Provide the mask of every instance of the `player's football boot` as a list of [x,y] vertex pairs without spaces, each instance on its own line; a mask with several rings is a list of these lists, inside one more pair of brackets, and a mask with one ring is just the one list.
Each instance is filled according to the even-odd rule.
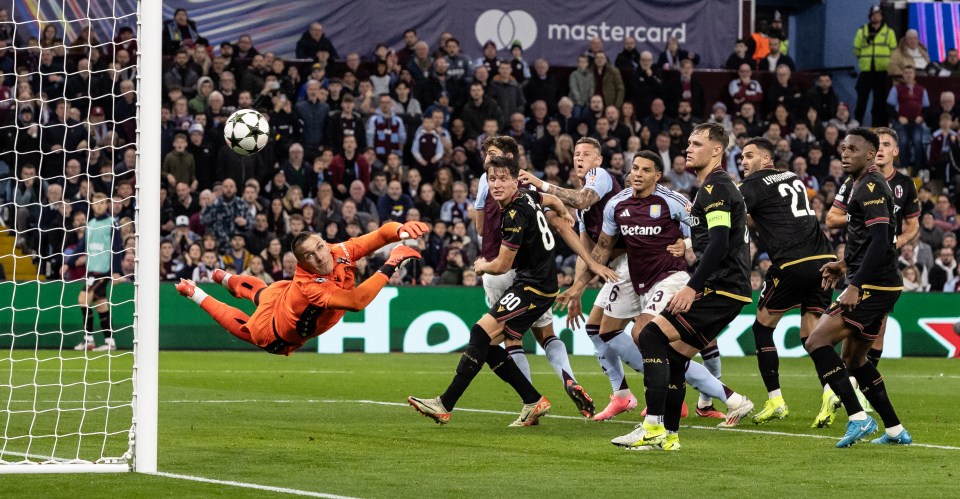
[[223,282],[228,273],[223,270],[218,268],[219,269],[215,269],[211,276],[211,278],[215,283],[219,284],[228,290],[233,297],[238,298],[240,297]]
[[681,447],[679,440],[679,435],[676,433],[667,433],[664,441],[658,445],[644,445],[633,447],[627,447],[628,450],[635,451],[662,450],[665,451],[679,451]]
[[631,393],[625,397],[619,397],[614,394],[610,394],[610,401],[604,410],[597,414],[592,418],[596,421],[603,421],[611,419],[620,414],[635,409],[638,404],[636,397]]
[[848,421],[845,436],[840,439],[836,445],[837,448],[844,448],[849,447],[858,442],[866,436],[878,430],[877,422],[870,416],[866,416],[866,420],[852,421]]
[[439,396],[434,398],[427,399],[423,399],[410,396],[407,401],[412,407],[425,416],[432,419],[438,424],[444,424],[448,423],[451,417],[451,413],[443,406]]
[[520,412],[518,419],[509,425],[509,427],[517,427],[532,426],[539,423],[539,418],[547,414],[552,406],[546,397],[541,397],[537,402],[529,404],[524,404]]
[[116,344],[114,338],[106,338],[105,344],[93,348],[94,351],[106,351],[108,352],[117,350]]
[[753,422],[758,425],[768,422],[774,419],[783,419],[789,415],[789,410],[782,396],[778,396],[766,401],[762,410],[753,416]]
[[871,440],[871,443],[876,444],[903,445],[911,445],[913,441],[912,438],[905,428],[897,436],[891,437],[885,433],[879,438]]
[[728,415],[718,410],[717,410],[712,404],[702,408],[698,406],[696,410],[697,416],[705,418],[726,419]]
[[194,281],[187,279],[181,279],[179,283],[176,286],[176,291],[183,296],[188,298],[192,298],[196,288],[196,284]]
[[826,428],[830,427],[835,419],[836,415],[842,404],[839,398],[834,394],[832,390],[828,390],[823,393],[822,401],[822,405],[819,412],[810,428]]
[[719,428],[729,428],[736,427],[743,418],[747,417],[754,407],[754,404],[746,396],[734,393],[727,401],[727,411],[725,421],[717,425]]
[[577,384],[572,380],[567,380],[565,384],[565,390],[567,394],[575,404],[579,412],[587,418],[594,418],[595,407],[591,397],[587,393],[581,385]]
[[[685,418],[689,416],[689,411],[685,401],[683,401],[681,407],[681,418]],[[647,413],[647,409],[648,408],[644,407],[641,412],[641,417],[645,417]]]
[[89,336],[85,336],[82,342],[75,346],[73,350],[80,351],[92,351],[96,346],[95,342],[93,338]]

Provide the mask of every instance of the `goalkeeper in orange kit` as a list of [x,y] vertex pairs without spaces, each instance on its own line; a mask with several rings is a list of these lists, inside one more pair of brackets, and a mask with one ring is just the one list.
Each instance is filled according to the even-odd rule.
[[253,301],[258,306],[252,316],[210,297],[191,280],[181,280],[177,287],[179,293],[197,303],[231,334],[270,353],[288,355],[300,347],[309,339],[321,335],[339,322],[346,311],[358,311],[364,309],[387,283],[397,268],[407,260],[422,256],[409,246],[399,245],[392,250],[386,263],[371,278],[354,288],[355,261],[387,244],[410,238],[419,238],[429,232],[429,227],[421,222],[390,222],[369,234],[334,244],[326,243],[318,234],[303,232],[294,239],[291,246],[297,260],[297,268],[292,281],[278,281],[268,286],[256,277],[230,274],[218,269],[213,273],[213,280],[224,286],[235,296]]

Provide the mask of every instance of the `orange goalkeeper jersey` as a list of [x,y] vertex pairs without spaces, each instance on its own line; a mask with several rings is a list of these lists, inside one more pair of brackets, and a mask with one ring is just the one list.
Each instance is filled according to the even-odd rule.
[[286,354],[300,347],[308,340],[325,332],[339,322],[346,310],[362,308],[389,280],[379,272],[359,288],[354,289],[356,261],[386,244],[398,241],[397,229],[401,224],[394,223],[385,225],[376,232],[349,240],[343,243],[328,244],[334,261],[334,270],[328,275],[311,274],[298,265],[292,281],[280,281],[272,284],[261,293],[257,309],[246,326],[256,344],[264,348],[278,338],[291,345]]

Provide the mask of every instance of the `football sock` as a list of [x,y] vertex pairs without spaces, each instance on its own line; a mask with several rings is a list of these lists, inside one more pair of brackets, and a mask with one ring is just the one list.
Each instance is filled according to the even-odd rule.
[[644,359],[644,384],[648,418],[662,417],[665,412],[667,389],[670,376],[670,370],[668,357],[669,341],[660,328],[655,322],[650,322],[643,329],[638,337],[639,347]]
[[874,409],[880,416],[886,428],[901,424],[886,391],[884,379],[877,370],[876,366],[868,361],[861,366],[852,370],[853,375],[856,377],[861,391]]
[[239,298],[246,299],[253,301],[259,291],[267,287],[265,283],[257,277],[242,275],[227,275],[222,282],[222,285],[236,294]]
[[882,355],[883,350],[879,349],[871,348],[866,355],[868,361],[876,367],[878,366]]
[[558,376],[565,384],[567,380],[572,380],[576,381],[573,377],[566,346],[557,336],[550,336],[544,342],[542,346],[549,362]]
[[713,397],[726,403],[728,394],[726,393],[725,386],[722,382],[711,374],[704,365],[692,361],[687,364],[685,375],[686,382],[688,383],[701,393],[701,400],[697,402],[699,407],[706,407],[712,404]]
[[100,320],[100,326],[105,338],[111,338],[113,333],[110,324],[110,311],[108,307],[107,310],[102,312],[98,312]]
[[779,377],[778,373],[779,367],[779,356],[772,336],[775,328],[761,324],[758,320],[753,323],[753,334],[755,339],[757,360],[760,374],[768,393],[780,389]]
[[672,348],[668,347],[668,353],[670,377],[667,388],[664,421],[665,428],[669,431],[678,432],[680,423],[682,406],[684,400],[686,389],[685,377],[686,365],[690,360],[677,352]]
[[903,424],[899,424],[894,426],[885,428],[885,431],[887,435],[891,437],[895,437],[899,435],[904,429],[902,425]]
[[[714,345],[708,347],[701,351],[701,359],[702,357],[704,367],[718,380],[721,378],[721,368],[719,348],[715,345]],[[713,404],[710,397],[701,392],[698,403],[698,407],[705,407]]]
[[81,312],[83,317],[84,323],[84,330],[88,336],[92,334],[94,327],[94,321],[93,310],[89,307],[85,306],[81,306]]
[[599,325],[595,325],[587,324],[585,327],[588,337],[594,345],[595,353],[599,364],[609,380],[613,391],[623,390],[627,390],[627,386],[623,367],[618,355],[614,351],[610,350],[606,344],[599,336]]
[[851,419],[856,415],[863,413],[863,409],[858,400],[854,388],[850,382],[848,373],[841,358],[832,346],[825,345],[809,353],[814,363],[818,375],[833,391],[839,397]]
[[[205,298],[200,304],[201,308],[205,311],[226,330],[236,337],[248,343],[255,344],[252,339],[250,333],[243,331],[242,326],[246,324],[249,318],[245,313],[235,308],[218,301],[214,297],[205,296]],[[202,292],[198,287],[194,294],[194,298]]]
[[601,339],[607,344],[608,350],[612,350],[616,352],[620,359],[636,371],[643,373],[644,367],[644,363],[642,354],[630,335],[623,333],[623,329],[607,333],[600,334]]
[[518,368],[527,379],[532,381],[530,365],[523,349],[522,345],[513,345],[505,347],[505,349]]
[[200,288],[199,287],[195,287],[193,295],[190,299],[202,307],[203,300],[208,297],[207,293]]
[[518,368],[515,363],[507,353],[506,350],[499,345],[490,345],[486,359],[486,363],[496,375],[513,387],[525,404],[535,403],[541,398],[540,394]]
[[455,376],[447,389],[440,397],[444,407],[452,411],[459,399],[475,377],[481,370],[491,348],[489,334],[479,325],[473,325],[470,334],[470,339],[457,367]]

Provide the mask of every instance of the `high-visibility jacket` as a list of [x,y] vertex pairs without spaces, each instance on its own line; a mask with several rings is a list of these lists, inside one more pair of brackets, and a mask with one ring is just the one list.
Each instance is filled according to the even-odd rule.
[[858,59],[860,71],[886,71],[888,66],[891,54],[897,47],[897,38],[895,32],[885,23],[871,40],[869,36],[869,22],[857,30],[854,42],[854,55]]
[[755,49],[752,57],[757,63],[769,54],[769,38],[764,34],[760,32],[756,32],[752,34],[755,45]]

